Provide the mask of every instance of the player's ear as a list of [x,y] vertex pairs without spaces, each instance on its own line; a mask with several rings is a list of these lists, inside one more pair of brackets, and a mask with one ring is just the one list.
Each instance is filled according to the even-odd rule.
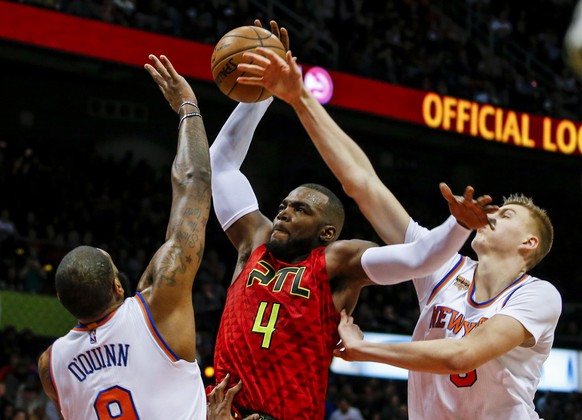
[[114,290],[115,294],[123,296],[125,295],[125,291],[118,276],[115,276],[114,283]]
[[530,235],[522,242],[522,246],[532,250],[536,249],[539,244],[539,239],[536,235]]
[[335,226],[329,225],[325,225],[321,230],[319,237],[320,242],[325,245],[331,242],[336,239],[337,230]]

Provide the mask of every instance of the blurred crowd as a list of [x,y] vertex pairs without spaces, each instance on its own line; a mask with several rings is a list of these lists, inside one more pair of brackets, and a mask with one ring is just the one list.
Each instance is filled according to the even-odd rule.
[[[575,1],[535,0],[528,2],[504,2],[493,0],[363,2],[358,0],[285,1],[285,5],[306,21],[300,37],[292,35],[292,47],[299,60],[390,82],[524,111],[562,117],[580,115],[580,83],[565,66],[561,57],[561,40]],[[106,249],[134,288],[147,263],[164,238],[170,200],[169,167],[155,168],[128,152],[124,156],[106,157],[67,143],[68,154],[57,154],[60,145],[43,141],[27,143],[0,139],[0,183],[3,197],[19,197],[0,201],[0,289],[54,295],[54,270],[63,255],[77,245],[87,244]],[[276,15],[250,1],[215,0],[204,2],[149,0],[26,0],[27,3],[85,17],[213,44],[228,30],[260,18],[265,22]],[[0,330],[0,419],[57,419],[56,413],[40,389],[36,372],[36,359],[53,337],[34,337],[29,331]],[[211,218],[204,260],[193,289],[197,317],[199,361],[203,367],[212,364],[214,342],[235,256],[216,221]],[[406,382],[330,375],[328,415],[337,409],[357,408],[365,419],[406,419]],[[390,287],[370,287],[364,290],[354,315],[363,330],[410,334],[419,315],[413,287],[407,284]],[[574,418],[582,412],[581,394],[540,393],[536,399],[538,411],[547,419]],[[581,347],[578,322],[582,314],[581,305],[564,292],[565,305],[557,336]],[[513,43],[517,44],[535,60],[547,67],[541,79],[534,66],[515,67]],[[399,197],[408,209],[428,226],[441,222],[399,190]],[[454,4],[474,19],[457,21],[450,9]],[[566,291],[568,276],[557,275],[551,280]],[[369,226],[349,226],[349,232],[370,232]],[[348,206],[348,219],[360,220],[349,215],[358,209]],[[557,229],[568,221],[554,220]],[[479,31],[489,34],[485,37],[472,36]],[[267,200],[275,202],[281,198],[273,196]]]
[[300,61],[405,86],[431,91],[536,114],[575,119],[581,114],[580,82],[562,61],[562,39],[572,15],[575,0],[533,0],[526,2],[508,2],[500,0],[417,0],[376,2],[359,0],[278,1],[260,2],[245,0],[216,0],[200,2],[157,0],[18,0],[25,3],[57,10],[74,15],[192,40],[213,45],[228,31],[238,26],[252,24],[254,18],[260,18],[264,23],[273,18],[291,30],[292,50]]

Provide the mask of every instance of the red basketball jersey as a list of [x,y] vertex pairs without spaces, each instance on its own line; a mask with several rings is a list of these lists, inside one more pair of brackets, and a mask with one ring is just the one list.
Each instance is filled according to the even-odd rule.
[[296,264],[288,264],[275,259],[263,244],[252,253],[242,272],[229,288],[215,348],[215,365],[217,382],[221,381],[227,373],[231,373],[231,383],[236,384],[241,378],[244,386],[235,398],[235,406],[268,414],[279,420],[306,419],[312,420],[323,419],[329,368],[333,349],[339,338],[337,331],[340,316],[334,305],[325,264],[325,248],[317,248],[304,260]]

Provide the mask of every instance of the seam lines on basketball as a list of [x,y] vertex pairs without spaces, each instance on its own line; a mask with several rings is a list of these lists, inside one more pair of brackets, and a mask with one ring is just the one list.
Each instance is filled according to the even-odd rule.
[[[231,53],[228,57],[230,57],[244,51],[252,50],[256,48],[256,46],[252,46],[252,47],[243,48],[239,50],[237,50]],[[211,71],[215,69],[219,64],[223,63],[226,58],[223,58],[219,61],[218,61],[212,66]],[[277,46],[261,46],[264,48],[268,48],[278,50],[283,50]]]
[[[253,27],[253,31],[257,34],[257,38],[261,44],[261,47],[263,47],[265,46],[265,42],[264,44],[263,39],[259,33],[256,29],[255,27],[251,26],[252,29]],[[269,34],[269,36],[264,39],[266,39],[271,38],[271,34]]]
[[[264,42],[262,37],[260,35],[257,30],[253,27],[253,30],[257,35],[261,47],[265,47]],[[265,89],[261,87],[261,88],[258,93],[258,95],[255,100],[256,103],[259,99],[260,99],[263,94],[264,90]],[[267,37],[263,39],[265,39],[267,39],[271,37],[272,36],[271,34]],[[238,86],[238,82],[233,86],[233,90],[234,88],[234,87]],[[244,73],[240,75],[244,77]],[[249,63],[252,64],[252,63],[253,62]]]
[[[235,82],[227,93],[227,96],[231,95],[234,90],[240,84],[237,82]],[[256,98],[255,102],[259,100],[263,94],[265,90],[262,86],[257,97]],[[239,77],[244,77],[246,73],[247,72],[242,72]],[[252,60],[251,62],[248,64],[252,64]]]

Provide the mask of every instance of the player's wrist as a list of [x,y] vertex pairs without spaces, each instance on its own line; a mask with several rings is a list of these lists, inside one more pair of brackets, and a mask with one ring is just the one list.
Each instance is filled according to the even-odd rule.
[[310,92],[304,87],[299,90],[299,92],[295,97],[290,97],[286,100],[293,109],[297,112],[307,107],[310,99],[316,100],[312,96]]
[[193,102],[195,101],[185,100],[187,101],[182,102],[179,107],[177,112],[180,117],[184,117],[182,116],[187,113],[196,112],[200,113],[200,109],[197,103]]

